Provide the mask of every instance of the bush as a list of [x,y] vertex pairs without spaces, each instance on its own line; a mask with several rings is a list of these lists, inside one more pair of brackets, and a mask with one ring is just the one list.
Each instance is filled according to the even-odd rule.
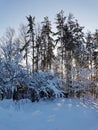
[[60,81],[61,83],[60,79],[55,76],[56,75],[50,72],[41,72],[43,71],[35,73],[34,74],[31,79],[31,81],[29,85],[29,87],[34,89],[36,90],[38,99],[51,99],[59,97],[63,97],[64,96],[63,93],[62,87]]
[[[33,102],[35,101],[39,101],[41,99],[45,100],[46,99],[52,99],[62,97],[64,96],[64,92],[62,88],[62,85],[60,79],[56,77],[54,73],[49,72],[45,72],[39,71],[41,72],[36,72],[32,75],[27,75],[26,71],[20,68],[20,71],[17,72],[17,76],[16,74],[16,70],[13,74],[14,75],[10,78],[4,77],[4,78],[1,76],[4,81],[5,81],[4,83],[2,82],[0,89],[0,98],[2,99],[7,98],[5,99],[10,99],[12,98],[14,100],[27,99],[25,98],[29,99]],[[6,66],[3,66],[4,71],[6,70]],[[12,82],[11,78],[14,80]],[[9,66],[11,67],[11,65]],[[11,68],[9,69],[11,70]]]

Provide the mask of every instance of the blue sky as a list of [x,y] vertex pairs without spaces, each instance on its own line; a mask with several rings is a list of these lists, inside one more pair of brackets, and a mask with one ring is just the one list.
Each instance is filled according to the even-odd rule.
[[94,31],[97,27],[98,29],[98,0],[0,0],[0,37],[3,35],[6,29],[6,28],[11,27],[16,29],[16,30],[18,29],[20,24],[22,23],[26,23],[26,16],[30,15],[29,14],[33,16],[36,16],[36,21],[40,22],[41,21],[43,20],[43,17],[48,16],[49,16],[50,20],[52,20],[54,23],[55,21],[54,19],[56,15],[60,10],[64,10],[65,14],[65,16],[69,14],[69,13],[73,13],[75,17],[79,21],[80,25],[84,26],[87,28],[84,30],[89,30]]

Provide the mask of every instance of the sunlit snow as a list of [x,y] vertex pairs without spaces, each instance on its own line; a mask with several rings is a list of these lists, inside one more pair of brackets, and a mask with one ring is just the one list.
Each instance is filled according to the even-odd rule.
[[22,100],[18,102],[14,102],[10,100],[8,100],[0,101],[0,130],[98,130],[98,109],[92,106],[88,106],[78,99],[58,99],[60,100],[50,101],[43,101],[32,103],[30,101],[26,100]]

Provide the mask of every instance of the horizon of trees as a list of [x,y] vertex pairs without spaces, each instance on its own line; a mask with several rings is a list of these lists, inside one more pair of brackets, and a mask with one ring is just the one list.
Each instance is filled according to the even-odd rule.
[[[18,37],[15,37],[15,30],[11,28],[7,29],[5,36],[1,38],[0,43],[0,73],[1,85],[6,82],[10,82],[15,85],[15,80],[13,79],[19,79],[21,76],[21,79],[27,75],[29,76],[34,75],[35,72],[46,71],[51,71],[55,73],[56,75],[62,79],[66,79],[66,82],[65,91],[69,93],[70,89],[74,89],[73,86],[76,87],[80,86],[79,85],[75,86],[74,85],[77,79],[79,84],[80,83],[90,81],[98,82],[98,30],[96,29],[94,33],[89,32],[85,33],[83,31],[84,27],[80,26],[77,19],[76,20],[72,13],[67,16],[65,16],[63,10],[56,14],[55,22],[56,30],[56,31],[51,30],[53,26],[47,15],[40,24],[35,24],[37,23],[35,18],[30,15],[26,17],[27,21],[27,25],[21,25]],[[84,86],[87,87],[87,84]]]

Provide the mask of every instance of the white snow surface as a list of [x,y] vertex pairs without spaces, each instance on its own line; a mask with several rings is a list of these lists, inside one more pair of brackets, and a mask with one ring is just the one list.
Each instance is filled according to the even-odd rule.
[[22,100],[18,102],[14,102],[11,100],[6,100],[0,101],[0,130],[98,130],[98,108],[94,108],[93,106],[89,106],[84,104],[78,99],[57,99],[53,101],[43,101],[32,103],[28,100]]

